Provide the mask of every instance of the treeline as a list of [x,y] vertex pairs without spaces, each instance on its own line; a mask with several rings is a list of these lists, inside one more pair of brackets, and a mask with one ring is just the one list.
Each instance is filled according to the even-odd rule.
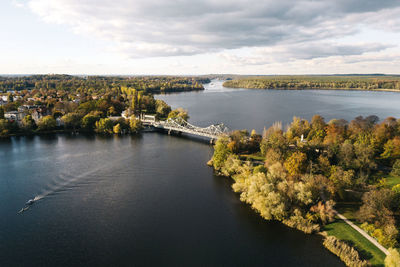
[[242,78],[231,80],[224,82],[223,86],[233,88],[265,89],[335,89],[352,90],[350,89],[359,90],[377,90],[381,89],[392,90],[400,90],[400,77],[394,76],[270,76],[266,77],[256,77]]
[[[335,217],[335,201],[361,201],[361,206],[356,216],[360,223],[374,226],[370,229],[380,236],[379,240],[385,247],[397,247],[398,243],[400,202],[400,184],[392,187],[387,187],[381,177],[387,174],[398,175],[400,166],[400,120],[390,117],[380,123],[377,116],[359,117],[350,122],[334,119],[327,123],[321,116],[315,115],[310,122],[296,117],[284,132],[281,123],[276,123],[260,135],[253,130],[250,134],[246,131],[235,131],[228,136],[220,138],[216,143],[211,163],[217,172],[234,180],[233,189],[240,194],[240,199],[249,204],[266,220],[279,220],[287,225],[309,233],[317,232],[326,224],[333,221]],[[254,160],[243,160],[243,155],[254,154],[264,157],[266,161]]]
[[179,92],[184,91],[203,90],[203,83],[211,82],[208,78],[200,77],[184,77],[162,76],[145,76],[141,77],[135,76],[131,77],[119,76],[86,76],[54,75],[33,75],[31,76],[14,76],[8,77],[4,76],[0,76],[0,92],[28,90],[58,90],[79,93],[84,93],[93,95],[93,93],[102,94],[114,90],[118,90],[122,87],[132,87],[138,90],[148,93]]

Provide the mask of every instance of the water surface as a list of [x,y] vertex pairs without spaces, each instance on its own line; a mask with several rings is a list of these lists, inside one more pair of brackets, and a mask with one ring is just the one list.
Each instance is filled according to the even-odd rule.
[[[231,191],[229,179],[214,176],[212,169],[205,165],[213,150],[208,144],[189,139],[148,132],[141,137],[112,137],[108,138],[60,135],[50,136],[22,137],[0,142],[0,266],[312,266],[343,266],[338,259],[323,248],[320,236],[309,236],[278,223],[264,221],[247,206],[239,201],[239,197]],[[27,200],[35,196],[42,196],[30,209],[21,214],[16,214]]]
[[214,80],[211,84],[207,84],[204,91],[178,94],[158,95],[157,98],[164,100],[174,108],[183,107],[189,111],[190,121],[201,126],[222,122],[232,129],[255,129],[260,132],[265,126],[269,127],[276,121],[282,121],[284,126],[292,121],[293,115],[310,120],[314,114],[320,114],[328,121],[334,118],[351,120],[360,115],[364,116],[375,115],[382,119],[391,116],[400,118],[400,92],[358,91],[322,90],[269,90],[224,88],[221,81]]

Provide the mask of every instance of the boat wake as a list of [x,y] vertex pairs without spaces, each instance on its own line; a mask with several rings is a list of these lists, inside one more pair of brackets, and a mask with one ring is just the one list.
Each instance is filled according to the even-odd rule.
[[118,161],[122,161],[119,158],[118,160],[112,161],[90,170],[75,176],[69,179],[65,176],[61,174],[52,186],[50,186],[48,190],[43,191],[37,195],[33,198],[28,200],[25,204],[25,206],[18,211],[18,215],[28,210],[32,205],[41,200],[51,195],[53,195],[59,192],[64,191],[70,186],[74,184],[87,177],[91,176],[97,172],[109,169]]

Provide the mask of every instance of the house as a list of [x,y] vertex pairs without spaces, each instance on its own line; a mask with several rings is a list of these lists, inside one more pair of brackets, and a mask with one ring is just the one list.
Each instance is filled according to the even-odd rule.
[[50,115],[50,111],[45,107],[40,107],[38,108],[37,108],[33,111],[32,116],[33,120],[37,123],[41,118],[45,116]]
[[25,112],[36,109],[37,108],[39,107],[36,105],[23,105],[19,107],[18,106],[18,111],[21,112]]
[[25,116],[26,114],[24,112],[14,111],[4,112],[4,118],[10,121],[14,121],[18,123],[19,124],[21,124],[22,120]]

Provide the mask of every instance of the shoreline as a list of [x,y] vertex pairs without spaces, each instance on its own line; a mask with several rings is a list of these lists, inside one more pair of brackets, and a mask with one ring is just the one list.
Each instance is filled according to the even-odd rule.
[[250,87],[252,88],[240,87],[235,87],[227,86],[223,85],[224,88],[237,89],[259,90],[270,90],[291,91],[301,91],[305,90],[314,91],[318,90],[323,91],[355,91],[382,92],[400,92],[400,89],[372,89],[352,88],[283,88],[285,87],[277,88],[258,88]]

